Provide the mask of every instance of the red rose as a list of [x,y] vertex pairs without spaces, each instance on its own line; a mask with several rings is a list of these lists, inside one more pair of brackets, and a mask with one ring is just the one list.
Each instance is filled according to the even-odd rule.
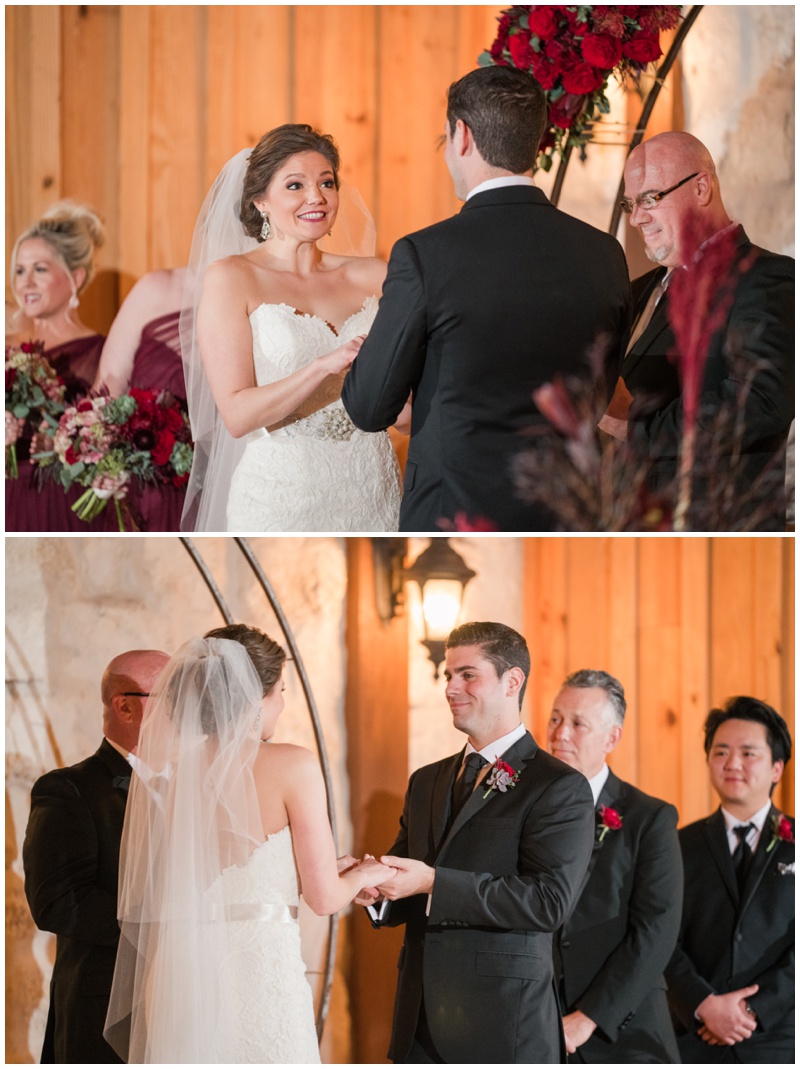
[[582,108],[584,97],[566,93],[556,101],[550,104],[549,111],[549,120],[551,124],[562,129],[569,129]]
[[498,758],[495,763],[495,767],[497,767],[500,771],[512,776],[515,774],[514,770],[509,764]]
[[91,401],[85,399],[78,402],[75,409],[79,412],[84,412],[93,410],[93,405]]
[[153,463],[157,466],[162,466],[169,462],[175,442],[174,435],[167,431],[161,431],[158,435],[156,444],[151,451]]
[[620,42],[616,37],[598,34],[588,34],[584,37],[581,47],[583,57],[590,66],[604,70],[612,70],[620,61],[622,57],[622,47]]
[[658,34],[639,33],[629,41],[624,43],[622,47],[623,55],[634,62],[644,64],[655,61],[662,55]]
[[173,486],[178,487],[178,488],[184,485],[188,480],[190,474],[186,473],[182,475],[174,475],[171,481]]
[[778,822],[776,831],[778,836],[781,841],[790,843],[794,842],[791,821],[783,815]]
[[496,42],[504,45],[509,35],[511,24],[511,18],[508,13],[504,13],[498,21],[498,28]]
[[559,26],[559,21],[551,5],[534,6],[530,12],[528,22],[530,31],[541,39],[546,40],[554,38],[558,32]]
[[78,462],[80,458],[76,454],[72,445],[69,445],[65,453],[65,458],[66,462],[70,465],[74,464]]
[[605,79],[602,72],[586,64],[579,63],[569,70],[564,72],[562,76],[562,84],[567,94],[584,95],[589,94],[601,87]]
[[508,46],[515,67],[519,69],[525,70],[529,68],[534,54],[529,38],[523,31],[509,37]]
[[602,822],[605,827],[611,830],[618,830],[622,828],[622,819],[617,811],[610,807],[601,806],[599,810],[599,814]]
[[175,434],[182,429],[184,425],[183,417],[178,407],[162,409],[163,416],[162,423],[164,428]]
[[16,368],[7,368],[5,375],[5,386],[7,392],[12,389],[18,376],[18,372]]
[[539,83],[544,90],[549,90],[554,86],[557,80],[557,74],[553,65],[542,53],[534,53],[532,57],[532,62],[531,67],[533,76]]

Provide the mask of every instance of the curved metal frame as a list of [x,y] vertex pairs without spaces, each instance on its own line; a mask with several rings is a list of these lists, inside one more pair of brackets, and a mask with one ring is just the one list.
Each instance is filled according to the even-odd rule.
[[[267,599],[279,623],[292,659],[296,667],[312,722],[318,754],[325,784],[328,812],[335,844],[337,840],[336,820],[333,804],[333,786],[329,762],[318,711],[301,655],[289,623],[272,586],[252,550],[247,539],[235,536],[234,541],[243,555]],[[316,1019],[317,1036],[321,1039],[329,1010],[338,933],[338,915],[334,914],[329,917],[327,950],[323,972],[322,993]],[[222,616],[228,624],[235,622],[232,614],[212,574],[193,540],[182,536],[181,541],[203,578]]]
[[[663,62],[656,72],[654,83],[646,100],[628,149],[627,156],[643,139],[646,127],[666,78],[675,62],[686,36],[704,5],[694,5],[685,17]],[[572,153],[573,145],[568,145],[561,159],[550,196],[551,204],[557,206],[565,180],[566,172]],[[609,233],[615,235],[619,225],[621,210],[619,205],[624,189],[624,178],[621,178],[614,204]]]

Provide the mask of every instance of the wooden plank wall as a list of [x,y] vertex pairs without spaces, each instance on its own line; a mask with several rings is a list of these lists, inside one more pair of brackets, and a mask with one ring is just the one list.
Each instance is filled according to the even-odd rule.
[[[709,709],[738,694],[749,694],[769,702],[786,719],[794,736],[794,540],[771,538],[592,538],[525,539],[526,634],[532,650],[532,682],[528,704],[531,730],[542,742],[553,698],[567,674],[580,668],[602,668],[617,676],[625,687],[628,705],[624,735],[610,762],[617,773],[642,789],[677,805],[682,825],[698,818],[716,806],[706,773],[702,725]],[[794,813],[794,764],[792,760],[775,795],[776,804]]]
[[493,41],[500,6],[171,6],[6,6],[6,228],[7,260],[16,235],[56,199],[70,197],[91,203],[107,222],[108,238],[100,257],[100,273],[81,303],[83,317],[98,330],[107,330],[119,302],[143,272],[185,263],[198,208],[215,175],[227,159],[276,124],[307,121],[335,135],[343,156],[343,178],[359,188],[376,218],[380,254],[386,257],[398,237],[453,213],[458,207],[437,140],[444,127],[446,91],[452,81],[476,65],[477,55]]

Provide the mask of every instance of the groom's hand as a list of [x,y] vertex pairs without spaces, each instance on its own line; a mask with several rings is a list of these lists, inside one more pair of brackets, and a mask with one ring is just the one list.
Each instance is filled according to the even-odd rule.
[[432,893],[435,875],[435,869],[418,860],[386,855],[379,860],[384,864],[398,869],[396,875],[389,881],[377,887],[382,895],[392,901],[423,893]]

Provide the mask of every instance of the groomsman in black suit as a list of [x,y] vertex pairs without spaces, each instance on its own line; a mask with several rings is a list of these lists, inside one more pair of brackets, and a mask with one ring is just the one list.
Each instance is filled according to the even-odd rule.
[[[760,510],[759,528],[785,530],[784,474],[787,437],[794,415],[794,259],[752,245],[742,226],[732,222],[725,209],[713,159],[703,143],[686,132],[666,132],[649,139],[632,151],[626,163],[624,209],[645,243],[647,255],[658,267],[633,282],[633,324],[615,393],[600,427],[614,436],[640,444],[651,458],[650,487],[657,493],[668,489],[676,475],[683,428],[682,387],[673,353],[677,343],[667,316],[673,273],[703,253],[719,235],[730,231],[736,248],[734,261],[718,283],[731,285],[734,298],[711,342],[701,376],[698,424],[708,434],[722,406],[736,403],[748,376],[752,377],[743,410],[742,468],[736,489],[740,495],[750,494],[752,511]],[[757,480],[768,465],[774,472],[774,478]],[[737,352],[742,358],[741,366],[733,362]],[[750,266],[741,273],[745,260]]]
[[682,869],[675,808],[618,779],[605,761],[621,739],[626,705],[623,686],[605,671],[581,670],[569,675],[555,699],[548,727],[547,745],[550,753],[577,769],[588,779],[597,813],[594,851],[576,905],[555,937],[556,970],[560,985],[565,1036],[570,1063],[673,1063],[680,1060],[669,1013],[663,972],[675,947],[681,917]]
[[575,898],[591,854],[594,824],[590,790],[584,778],[539,748],[520,720],[520,707],[531,663],[525,641],[515,630],[498,623],[468,623],[458,628],[448,637],[445,673],[447,698],[455,727],[469,736],[465,750],[417,770],[410,779],[399,834],[386,860],[400,870],[390,883],[378,889],[391,903],[376,924],[407,924],[400,961],[390,1057],[400,1063],[559,1063],[566,1057],[552,962],[552,934],[563,922]]
[[556,209],[533,183],[532,170],[548,116],[544,92],[529,73],[502,66],[475,69],[449,87],[444,156],[459,199],[467,201],[459,214],[399,240],[393,248],[376,319],[345,380],[341,398],[353,422],[364,431],[379,431],[393,424],[411,394],[413,398],[410,440],[399,529],[426,531],[487,519],[504,531],[554,530],[554,517],[545,507],[524,504],[515,489],[513,459],[536,442],[529,433],[547,424],[532,400],[533,390],[557,377],[588,373],[587,354],[602,333],[616,361],[627,322],[630,288],[624,256],[616,239]]
[[137,743],[145,702],[169,655],[152,649],[126,652],[113,659],[104,672],[101,688],[104,739],[96,753],[79,763],[49,772],[36,781],[31,792],[31,810],[23,847],[26,894],[34,921],[40,929],[56,933],[56,956],[52,975],[49,1010],[41,1063],[120,1063],[120,1059],[102,1038],[119,940],[117,909],[119,850],[132,766],[130,759]]
[[772,707],[753,697],[736,697],[709,714],[705,726],[705,747],[711,783],[722,804],[715,813],[682,829],[679,834],[684,864],[685,894],[678,946],[666,972],[682,1061],[689,1063],[794,1063],[795,1009],[794,964],[794,820],[776,810],[770,797],[791,755],[791,738],[785,721]]

